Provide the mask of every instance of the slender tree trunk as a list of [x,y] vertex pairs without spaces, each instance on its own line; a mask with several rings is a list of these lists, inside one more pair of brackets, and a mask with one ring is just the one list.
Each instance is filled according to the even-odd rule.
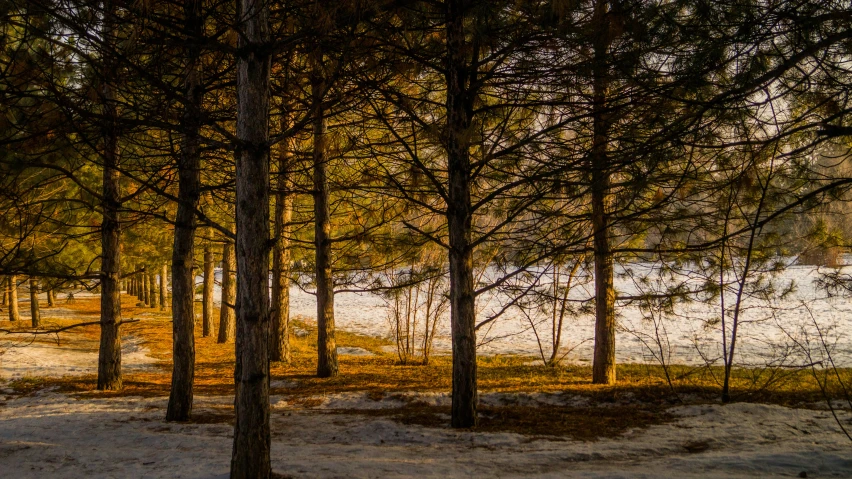
[[335,336],[333,276],[331,267],[332,251],[330,234],[329,193],[326,168],[328,159],[326,141],[326,121],[322,104],[325,94],[326,82],[322,64],[322,52],[313,52],[311,82],[313,113],[313,164],[315,231],[316,294],[317,300],[318,356],[317,377],[333,377],[338,375],[338,365]]
[[149,281],[149,275],[147,272],[143,272],[140,277],[142,284],[142,302],[147,306],[151,304],[150,292]]
[[590,156],[592,216],[594,251],[595,289],[595,339],[593,365],[593,384],[614,384],[616,380],[615,337],[615,295],[613,279],[613,255],[610,243],[610,229],[608,213],[610,182],[609,160],[607,149],[609,130],[607,107],[608,74],[607,57],[610,42],[609,38],[607,12],[607,0],[597,0],[595,8],[593,23],[597,26],[594,44],[593,79],[593,138],[592,151]]
[[148,287],[150,299],[149,305],[152,309],[157,307],[157,297],[158,295],[157,290],[157,286],[156,271],[152,269],[148,275],[149,283]]
[[165,311],[167,302],[167,271],[168,267],[164,264],[161,269],[159,281],[159,301],[160,311]]
[[202,303],[203,307],[202,314],[202,337],[210,337],[213,333],[213,313],[214,279],[214,259],[209,240],[205,240],[203,262],[204,273],[203,280],[203,292]]
[[[293,200],[290,187],[287,183],[293,148],[293,138],[284,141],[278,163],[277,190],[275,195],[274,234],[276,241],[273,250],[273,269],[270,350],[270,360],[279,361],[289,362],[291,358],[289,338],[289,298],[290,276],[290,223],[292,216],[292,204]],[[289,114],[282,127],[290,128]],[[290,105],[285,105],[285,109],[289,109]]]
[[195,283],[193,251],[197,222],[195,213],[200,197],[200,121],[203,90],[200,81],[200,50],[199,39],[202,33],[203,21],[200,2],[196,0],[184,0],[184,12],[185,30],[187,37],[187,65],[184,95],[185,99],[182,122],[184,132],[178,164],[178,203],[176,216],[172,262],[173,359],[173,370],[170,395],[166,417],[169,421],[185,421],[189,419],[192,411],[195,355],[194,332],[195,321],[194,310]]
[[268,14],[268,3],[262,0],[240,0],[240,51],[244,52],[238,58],[237,81],[238,108],[237,131],[238,142],[236,178],[237,266],[239,277],[237,288],[237,327],[235,380],[236,386],[235,409],[236,416],[231,471],[231,479],[268,479],[271,475],[270,451],[271,447],[269,394],[269,223],[269,157],[268,134],[270,58]]
[[9,299],[9,320],[13,322],[18,321],[20,318],[18,301],[17,280],[16,275],[11,275],[8,277]]
[[[101,91],[104,117],[103,123],[102,182],[101,266],[101,313],[100,324],[101,328],[98,369],[97,390],[117,390],[122,388],[120,327],[121,321],[121,302],[119,284],[121,276],[120,268],[121,232],[119,211],[121,198],[118,145],[118,115],[115,103],[114,84],[116,68],[108,53],[103,64]],[[117,9],[114,3],[109,0],[104,5],[105,14],[102,33],[105,42],[110,43],[114,27],[114,16]]]
[[[145,303],[145,291],[144,272],[139,272],[134,276],[136,281],[137,299],[140,302]],[[141,266],[137,265],[137,269],[141,269]]]
[[446,214],[448,223],[452,343],[453,351],[453,368],[451,426],[458,428],[474,427],[477,423],[477,379],[474,287],[471,238],[472,232],[472,208],[470,194],[471,171],[469,154],[472,107],[472,96],[468,82],[473,80],[468,71],[468,62],[465,57],[467,50],[464,28],[464,0],[448,0],[446,14],[447,54],[446,84],[448,184],[448,201]]
[[136,294],[135,290],[135,286],[134,277],[132,276],[128,278],[127,277],[126,283],[127,281],[127,294],[130,295],[134,295]]
[[33,328],[40,328],[40,313],[38,296],[39,292],[39,284],[38,280],[34,278],[29,278],[30,298],[31,323]]
[[223,244],[222,279],[221,289],[222,291],[220,313],[220,320],[217,343],[225,343],[234,341],[236,330],[236,314],[234,306],[236,294],[236,282],[234,276],[236,265],[234,254],[234,244],[228,240]]
[[54,307],[55,305],[55,292],[53,288],[51,288],[47,290],[47,299],[48,307]]
[[9,290],[9,278],[4,276],[0,282],[0,286],[3,290],[2,295],[2,301],[0,301],[0,306],[7,306],[8,302]]

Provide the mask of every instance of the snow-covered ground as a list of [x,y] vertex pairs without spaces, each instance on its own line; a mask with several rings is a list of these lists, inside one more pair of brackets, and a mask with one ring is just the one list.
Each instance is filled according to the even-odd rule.
[[[29,337],[16,339],[0,338],[0,378],[11,379],[26,377],[59,377],[67,375],[97,374],[98,354],[98,343],[81,337],[72,333],[63,333],[58,342],[34,341]],[[155,365],[157,360],[147,355],[148,351],[137,337],[125,335],[122,339],[122,367],[125,372],[147,369]]]
[[[837,365],[852,366],[852,298],[830,297],[813,285],[819,270],[812,266],[791,265],[773,281],[783,288],[794,282],[796,291],[788,297],[745,301],[738,332],[736,364],[746,366],[809,364],[824,359],[821,332]],[[660,355],[658,337],[663,347],[663,356],[667,362],[697,365],[709,360],[720,363],[721,349],[720,306],[694,302],[676,305],[674,313],[657,317],[656,323],[635,302],[631,304],[620,303],[618,308],[617,361],[622,362],[657,362]],[[539,355],[536,333],[542,338],[545,354],[551,350],[546,340],[551,336],[547,316],[540,314],[532,318],[537,325],[534,331],[529,318],[516,309],[510,308],[498,319],[478,330],[479,352],[485,354],[512,354]],[[385,300],[375,293],[336,293],[335,298],[335,323],[340,329],[381,337],[389,336],[388,309]],[[591,361],[595,322],[590,314],[567,317],[562,329],[562,350],[567,352],[566,361],[580,363]],[[316,319],[316,303],[313,295],[294,287],[290,293],[291,314],[312,320]],[[485,293],[478,298],[479,322],[500,311],[509,299],[502,293]],[[434,346],[437,352],[448,353],[451,347],[449,321],[446,315],[442,319]],[[637,280],[623,275],[625,271],[622,267],[616,279],[616,288],[620,295],[638,294]],[[592,297],[592,284],[586,284],[574,290],[569,298],[578,300]],[[633,265],[634,278],[648,278],[647,265]],[[727,299],[729,308],[733,299],[728,295]],[[693,285],[696,278],[686,278]],[[852,272],[852,267],[845,267],[846,272]]]
[[[273,409],[273,470],[297,478],[506,477],[561,478],[567,477],[624,478],[852,477],[850,444],[828,412],[757,404],[691,405],[670,409],[677,420],[645,429],[632,430],[619,437],[590,442],[527,436],[511,433],[482,433],[402,424],[391,419],[296,408],[278,400]],[[46,392],[32,396],[7,398],[0,408],[0,477],[21,478],[63,477],[68,479],[113,477],[180,478],[227,478],[232,442],[232,426],[226,423],[180,424],[164,422],[166,398],[87,398],[79,401],[57,393]],[[196,399],[196,415],[220,414],[232,397],[204,397]],[[342,406],[367,408],[370,398],[346,401]],[[849,413],[842,413],[842,421],[851,426]]]

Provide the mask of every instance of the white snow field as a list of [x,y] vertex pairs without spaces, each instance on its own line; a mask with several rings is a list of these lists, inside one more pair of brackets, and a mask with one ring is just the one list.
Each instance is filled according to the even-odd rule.
[[[793,293],[783,298],[772,298],[766,301],[751,299],[744,300],[738,334],[735,362],[738,366],[803,365],[825,359],[821,332],[836,366],[852,366],[852,298],[836,297],[830,298],[813,284],[820,270],[813,266],[789,265],[774,281],[782,289],[792,282],[795,286]],[[617,361],[631,363],[657,363],[660,355],[656,337],[663,339],[663,357],[667,363],[702,365],[709,361],[721,365],[720,306],[694,302],[676,305],[674,314],[664,316],[657,326],[635,302],[617,307],[620,330],[616,340]],[[510,308],[495,321],[479,329],[477,335],[480,354],[503,354],[540,355],[539,345],[529,319],[517,309]],[[380,295],[368,293],[335,293],[335,324],[339,329],[380,337],[388,337],[387,304]],[[569,316],[562,327],[562,350],[566,351],[565,362],[582,363],[591,361],[594,332],[594,319],[591,315]],[[290,314],[315,322],[316,304],[314,295],[293,287],[290,296]],[[638,294],[637,282],[650,277],[648,264],[631,265],[636,280],[624,276],[625,268],[617,268],[616,288],[620,295]],[[500,311],[510,300],[504,293],[485,293],[478,298],[478,321],[482,321]],[[439,353],[449,353],[451,349],[449,319],[445,314],[433,347]],[[532,317],[543,340],[551,335],[545,314]],[[572,292],[570,299],[586,299],[593,296],[592,285],[588,284]],[[677,279],[695,285],[698,278],[685,276]],[[852,265],[841,269],[846,273],[852,273]],[[543,348],[548,355],[550,348],[545,341]],[[733,299],[728,295],[728,308]]]

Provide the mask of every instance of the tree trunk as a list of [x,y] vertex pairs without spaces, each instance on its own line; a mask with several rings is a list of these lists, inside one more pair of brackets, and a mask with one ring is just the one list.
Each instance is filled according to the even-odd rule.
[[448,224],[452,344],[453,352],[453,377],[451,423],[452,427],[461,428],[474,427],[477,422],[477,380],[475,318],[475,305],[471,240],[472,228],[472,208],[470,194],[471,177],[469,151],[470,144],[469,133],[472,111],[472,96],[468,86],[464,20],[464,0],[448,0],[447,5],[447,68],[446,72],[447,94],[446,100],[447,120],[448,200],[446,215]]
[[213,313],[214,279],[214,258],[209,239],[206,239],[204,247],[203,267],[204,269],[203,275],[202,320],[202,337],[210,337],[213,333]]
[[[137,301],[144,303],[145,301],[144,272],[139,272],[134,275],[136,283]],[[137,270],[141,269],[141,266],[137,265]]]
[[29,278],[30,299],[31,323],[33,328],[40,328],[40,313],[38,296],[39,292],[39,284],[38,280],[34,278]]
[[236,282],[233,276],[235,271],[234,244],[227,239],[223,246],[222,276],[221,291],[222,289],[220,312],[220,320],[217,343],[225,343],[234,341],[236,326],[236,317],[234,305],[236,294]]
[[167,271],[168,267],[164,264],[161,269],[159,281],[159,301],[160,311],[165,311],[167,302]]
[[330,234],[329,193],[326,170],[328,158],[326,143],[326,121],[322,104],[325,94],[326,82],[322,64],[322,53],[316,50],[313,54],[312,62],[311,83],[313,113],[313,164],[315,231],[316,294],[317,300],[318,358],[317,377],[333,377],[338,375],[338,365],[335,336],[333,276],[331,267],[332,251]]
[[597,26],[594,44],[593,75],[593,143],[590,157],[593,240],[594,245],[595,295],[595,339],[593,365],[593,384],[614,384],[616,380],[615,339],[615,295],[613,279],[613,256],[610,243],[608,210],[610,183],[609,161],[607,149],[609,128],[607,108],[608,69],[607,62],[609,43],[607,4],[605,0],[596,1],[593,23]]
[[[284,141],[278,163],[277,190],[275,195],[274,234],[276,241],[273,250],[273,271],[270,346],[270,360],[289,362],[291,358],[289,338],[289,298],[290,276],[290,236],[291,232],[289,224],[292,217],[292,205],[293,199],[288,182],[289,171],[294,144],[292,137]],[[290,127],[289,115],[281,128],[286,129]],[[289,109],[290,105],[285,105],[285,109]]]
[[3,291],[2,294],[2,300],[0,300],[0,306],[7,306],[8,302],[9,290],[9,278],[4,276],[0,282],[0,288],[1,286]]
[[150,292],[151,294],[149,279],[149,275],[147,272],[143,272],[140,277],[142,282],[142,302],[147,306],[151,304],[151,299]]
[[200,45],[198,40],[201,36],[203,24],[200,1],[184,0],[185,30],[187,37],[187,72],[184,85],[184,105],[182,123],[184,131],[178,165],[178,203],[176,216],[172,262],[173,359],[173,370],[170,395],[166,417],[170,421],[185,421],[190,418],[192,410],[195,354],[194,333],[195,320],[194,311],[195,280],[193,268],[193,252],[197,221],[195,213],[200,197],[200,121],[203,90],[200,81]]
[[11,275],[8,277],[9,299],[9,320],[13,322],[18,321],[20,318],[18,301],[17,280],[16,275]]
[[[101,332],[100,336],[97,390],[117,390],[122,388],[120,327],[121,321],[121,303],[119,283],[121,277],[120,270],[121,232],[119,211],[121,204],[118,140],[118,114],[115,104],[114,84],[116,68],[111,57],[108,53],[104,61],[102,74],[101,95],[104,116],[103,125],[103,148],[101,248],[101,316],[100,320]],[[113,1],[106,1],[104,7],[105,12],[102,35],[106,43],[110,44],[114,26],[114,16],[117,9]]]
[[48,307],[54,307],[55,305],[55,292],[53,288],[51,288],[47,290],[47,299]]
[[266,479],[271,476],[270,450],[271,446],[269,392],[269,224],[269,156],[268,133],[270,59],[268,13],[268,3],[261,0],[240,0],[240,34],[237,79],[237,94],[238,98],[236,192],[237,269],[239,273],[237,307],[235,427],[231,471],[231,479],[253,478]]
[[157,291],[157,287],[156,272],[152,269],[148,276],[149,281],[148,285],[149,297],[150,301],[148,305],[152,308],[157,307],[157,298],[158,294]]

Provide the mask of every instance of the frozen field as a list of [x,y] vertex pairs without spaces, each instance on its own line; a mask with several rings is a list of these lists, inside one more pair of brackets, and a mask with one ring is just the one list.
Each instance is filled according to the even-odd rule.
[[[738,335],[735,363],[756,366],[770,364],[796,366],[825,359],[821,332],[836,365],[852,366],[852,298],[829,298],[813,284],[819,272],[815,267],[792,265],[773,280],[781,287],[795,283],[795,291],[785,299],[744,300]],[[654,319],[635,302],[628,304],[622,301],[618,306],[617,358],[619,362],[657,362],[660,355],[669,363],[704,364],[706,360],[721,363],[721,345],[720,306],[694,303],[677,304],[673,314],[653,315]],[[539,356],[540,352],[536,332],[542,339],[543,350],[549,355],[550,319],[544,315],[529,318],[516,309],[510,308],[496,320],[478,330],[479,352],[486,354],[510,353]],[[390,331],[386,301],[381,296],[367,293],[338,293],[335,297],[335,319],[337,328],[386,338]],[[563,326],[561,351],[567,352],[565,359],[574,363],[591,361],[595,321],[589,313],[566,318]],[[316,303],[313,295],[293,287],[291,291],[291,314],[312,320],[316,319]],[[496,313],[509,301],[507,295],[486,293],[478,298],[479,322]],[[449,319],[444,315],[435,344],[436,352],[450,352]],[[615,285],[620,295],[635,295],[638,291],[635,280],[619,275]],[[592,285],[586,284],[572,292],[571,299],[585,299],[593,296]],[[644,275],[640,266],[634,269],[634,277]],[[685,278],[693,284],[696,278]],[[729,306],[733,299],[728,295]]]

